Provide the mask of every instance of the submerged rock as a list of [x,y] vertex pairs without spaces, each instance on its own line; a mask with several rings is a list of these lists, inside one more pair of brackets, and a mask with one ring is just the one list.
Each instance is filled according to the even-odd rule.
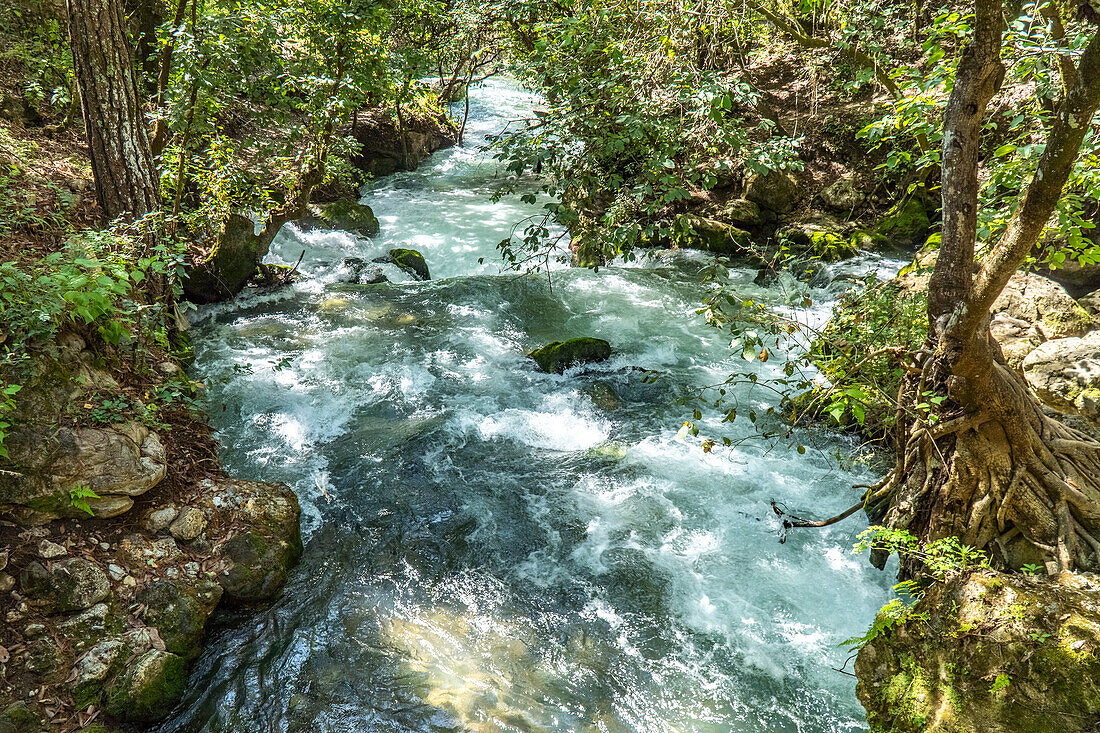
[[612,352],[609,342],[601,339],[589,337],[580,337],[567,340],[563,342],[557,341],[530,352],[527,356],[535,361],[542,370],[549,373],[563,373],[567,368],[579,364],[604,361],[610,358]]
[[982,569],[929,589],[907,620],[879,634],[861,649],[856,660],[857,696],[866,709],[872,733],[1080,733],[1094,730],[1100,715],[1100,580],[1095,575],[1066,573],[1043,579]]
[[389,256],[389,261],[419,280],[426,281],[431,279],[430,273],[425,260],[422,254],[416,250],[400,248],[390,249]]
[[1064,338],[1047,341],[1033,350],[1021,363],[1025,377],[1029,385],[1042,402],[1061,412],[1080,416],[1100,425],[1100,331],[1095,331],[1082,338]]

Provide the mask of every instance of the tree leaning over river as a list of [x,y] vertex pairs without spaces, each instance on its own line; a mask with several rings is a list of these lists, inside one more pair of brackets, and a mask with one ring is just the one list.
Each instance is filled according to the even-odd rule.
[[[1100,564],[1100,443],[1046,415],[1018,371],[1009,368],[989,328],[991,306],[1038,241],[1055,208],[1100,101],[1100,33],[1095,32],[1080,58],[1048,136],[1043,157],[1003,236],[985,254],[976,256],[980,148],[987,106],[1000,87],[1005,74],[1001,56],[1004,6],[1000,0],[975,0],[974,34],[960,61],[953,90],[945,113],[942,174],[943,220],[942,245],[928,292],[929,337],[899,392],[898,412],[918,415],[911,420],[899,419],[896,467],[868,500],[870,513],[892,529],[905,529],[925,541],[957,536],[964,544],[985,549],[1005,567],[1019,567],[1021,555],[1009,548],[1021,537],[1062,570],[1091,569]],[[929,396],[947,397],[938,410],[929,410]],[[919,569],[905,561],[903,575]]]

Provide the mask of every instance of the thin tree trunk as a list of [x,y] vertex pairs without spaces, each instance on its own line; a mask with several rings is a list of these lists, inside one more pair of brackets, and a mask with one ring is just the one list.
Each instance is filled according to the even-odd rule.
[[158,189],[146,122],[142,113],[142,99],[135,78],[121,0],[67,0],[71,43],[97,197],[104,214],[111,220],[121,217],[131,220],[143,217],[159,207]]

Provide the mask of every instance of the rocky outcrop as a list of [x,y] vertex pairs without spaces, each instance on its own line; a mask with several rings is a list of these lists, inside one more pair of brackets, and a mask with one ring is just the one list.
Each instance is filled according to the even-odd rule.
[[372,110],[358,113],[354,123],[346,125],[338,131],[341,136],[351,136],[358,145],[358,151],[349,158],[351,164],[364,173],[375,176],[382,176],[401,170],[412,170],[424,159],[438,150],[455,145],[457,133],[449,119],[443,115],[405,113],[401,129],[389,111]]
[[862,205],[866,197],[862,187],[854,174],[845,174],[834,181],[821,191],[819,198],[826,207],[839,213],[847,214]]
[[1030,352],[1022,362],[1023,371],[1028,384],[1042,402],[1062,413],[1077,415],[1100,425],[1100,331],[1094,331],[1081,338],[1061,338],[1047,341]]
[[856,660],[857,693],[873,733],[1082,733],[1093,731],[1100,718],[1100,580],[1094,575],[1064,573],[1044,579],[982,570],[932,587],[904,622],[879,634],[861,649]]
[[237,295],[257,273],[258,266],[268,252],[275,233],[271,232],[270,237],[262,233],[257,235],[255,224],[249,217],[232,212],[227,218],[212,250],[205,258],[189,267],[182,281],[185,296],[193,302],[202,304],[222,301]]
[[94,404],[86,401],[92,393],[119,393],[119,384],[102,368],[78,336],[63,335],[56,358],[42,361],[42,368],[20,392],[13,427],[4,444],[11,456],[0,473],[0,508],[26,523],[39,523],[60,517],[75,517],[85,513],[78,500],[87,488],[99,498],[88,496],[85,501],[96,516],[109,517],[123,513],[133,505],[133,498],[150,490],[164,478],[167,468],[166,452],[159,436],[140,422],[120,416],[118,422],[93,424],[74,424],[69,414],[94,415]]
[[[680,242],[681,246],[692,249],[698,249],[721,255],[734,255],[742,253],[751,246],[753,237],[749,232],[734,225],[714,219],[698,216],[689,216],[684,218],[693,232],[685,236]],[[742,207],[742,211],[749,213],[748,208]]]
[[[92,524],[94,535],[68,520],[65,532],[55,525],[25,529],[19,537],[0,537],[14,551],[0,559],[0,577],[18,577],[14,587],[0,588],[0,606],[7,609],[0,635],[0,647],[11,651],[10,659],[0,660],[0,673],[10,687],[0,687],[0,709],[10,702],[3,691],[38,689],[46,705],[35,711],[65,707],[102,709],[110,722],[144,725],[161,718],[177,704],[183,692],[187,666],[197,655],[210,617],[221,603],[252,604],[270,600],[280,591],[302,551],[297,498],[285,485],[213,478],[194,485],[183,502],[155,503],[120,537],[101,523]],[[10,526],[0,524],[0,532],[10,532]],[[99,531],[114,537],[104,541]]]
[[534,360],[544,372],[561,374],[570,367],[581,364],[605,361],[611,357],[612,352],[609,342],[601,339],[588,337],[579,337],[560,342],[553,342],[529,353],[528,357]]
[[1027,273],[1015,273],[992,308],[994,314],[1002,313],[1023,322],[1034,324],[1045,340],[1081,336],[1092,328],[1092,317],[1076,302],[1062,286],[1050,279],[1039,275]]

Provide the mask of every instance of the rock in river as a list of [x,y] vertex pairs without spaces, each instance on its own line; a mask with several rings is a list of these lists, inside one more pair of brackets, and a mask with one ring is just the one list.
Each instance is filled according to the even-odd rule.
[[586,337],[579,337],[560,342],[553,342],[528,354],[539,366],[544,372],[561,374],[569,367],[579,364],[604,361],[610,358],[612,352],[609,342],[601,339]]

